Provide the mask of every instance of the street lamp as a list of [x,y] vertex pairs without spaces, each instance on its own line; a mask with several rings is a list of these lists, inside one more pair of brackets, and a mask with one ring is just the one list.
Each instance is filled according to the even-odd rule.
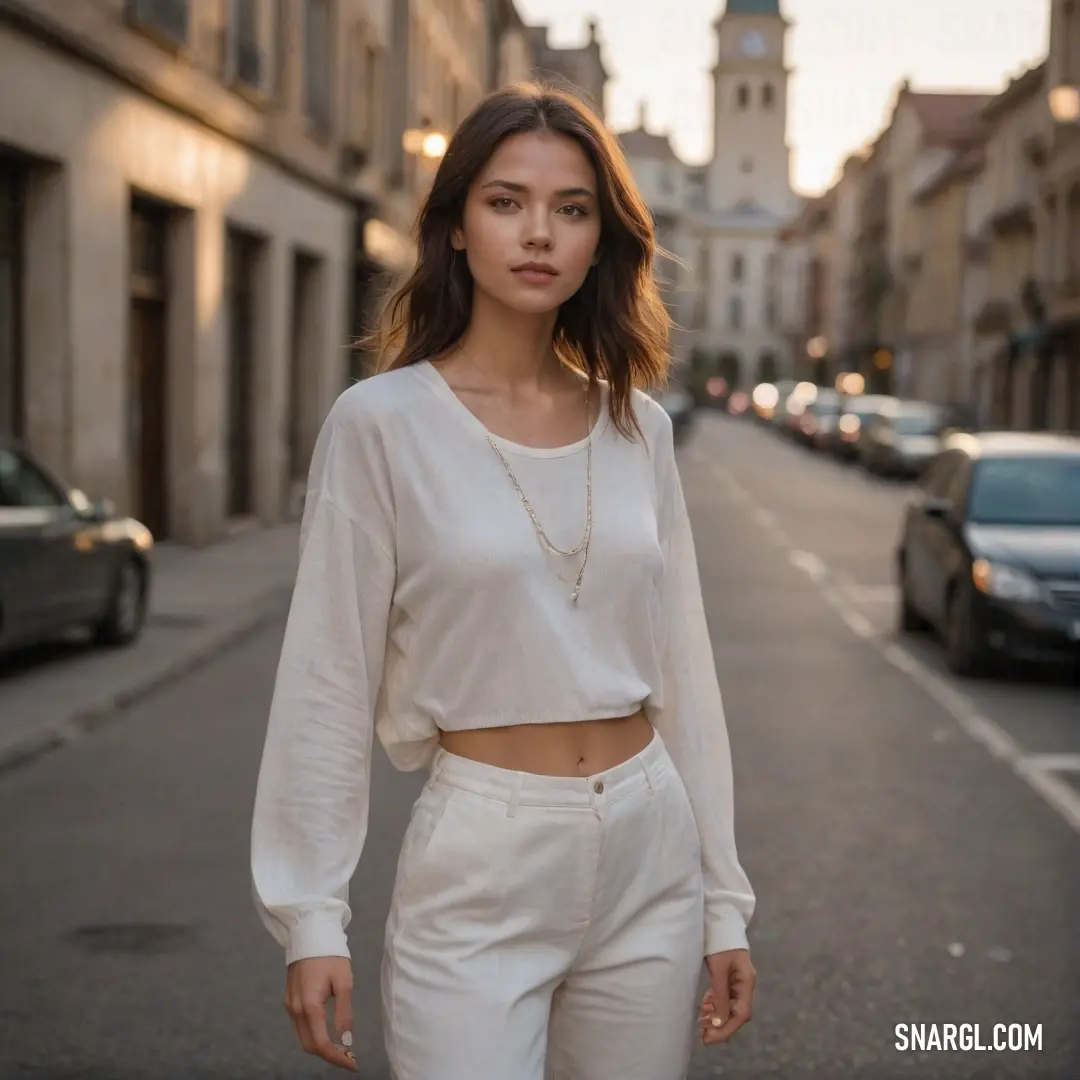
[[431,160],[438,160],[444,156],[448,147],[448,140],[445,134],[435,129],[423,128],[407,129],[403,134],[402,145],[407,153]]
[[1048,96],[1048,103],[1050,112],[1055,122],[1060,124],[1077,123],[1080,119],[1080,88],[1066,84],[1062,84],[1050,89]]

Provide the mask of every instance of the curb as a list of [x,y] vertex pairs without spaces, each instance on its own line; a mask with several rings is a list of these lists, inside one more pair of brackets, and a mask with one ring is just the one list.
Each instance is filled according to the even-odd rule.
[[288,603],[292,585],[270,591],[239,614],[208,631],[165,665],[147,672],[143,678],[81,704],[62,718],[40,730],[0,747],[0,776],[30,764],[119,720],[130,707],[214,660],[225,648],[238,644],[274,619]]

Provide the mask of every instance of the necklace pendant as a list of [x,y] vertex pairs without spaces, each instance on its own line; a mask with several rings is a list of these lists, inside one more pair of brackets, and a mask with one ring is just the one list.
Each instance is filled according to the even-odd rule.
[[576,587],[572,594],[571,599],[572,603],[576,604],[578,600],[579,591]]

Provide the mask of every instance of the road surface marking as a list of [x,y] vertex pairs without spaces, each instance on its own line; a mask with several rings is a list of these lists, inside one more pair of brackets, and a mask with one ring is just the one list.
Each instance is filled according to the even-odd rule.
[[791,565],[803,571],[816,583],[824,581],[828,576],[828,567],[816,554],[796,549],[788,551],[788,560]]
[[1026,759],[1020,759],[1014,766],[1015,772],[1024,779],[1048,802],[1058,810],[1075,831],[1080,832],[1080,792],[1052,772],[1031,766]]
[[[814,553],[795,548],[787,543],[789,564],[806,573],[817,586],[826,604],[838,613],[847,626],[860,638],[866,641],[891,664],[906,675],[938,703],[953,719],[963,732],[997,759],[1003,761],[1076,831],[1080,834],[1080,793],[1054,773],[1080,770],[1080,755],[1025,755],[1016,741],[999,725],[978,711],[974,703],[902,645],[877,636],[871,623],[853,604],[852,591],[857,595],[859,588],[843,570],[831,578],[826,562]],[[725,467],[713,463],[712,470],[752,508],[756,521],[775,538],[778,530],[762,523],[775,520],[775,515],[757,503]]]
[[848,610],[844,610],[841,614],[848,626],[856,635],[865,639],[871,639],[874,635],[874,627],[866,617],[860,613]]
[[1029,768],[1055,772],[1080,772],[1080,754],[1062,754],[1034,754],[1026,756],[1025,763]]

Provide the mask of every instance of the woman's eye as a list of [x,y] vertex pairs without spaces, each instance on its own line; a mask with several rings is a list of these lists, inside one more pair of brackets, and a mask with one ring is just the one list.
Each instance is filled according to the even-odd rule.
[[569,212],[570,216],[587,216],[587,211],[584,207],[574,204],[569,204],[563,208],[565,211]]
[[500,209],[504,209],[512,207],[514,205],[513,200],[507,197],[497,197],[491,201],[490,204],[493,208]]

